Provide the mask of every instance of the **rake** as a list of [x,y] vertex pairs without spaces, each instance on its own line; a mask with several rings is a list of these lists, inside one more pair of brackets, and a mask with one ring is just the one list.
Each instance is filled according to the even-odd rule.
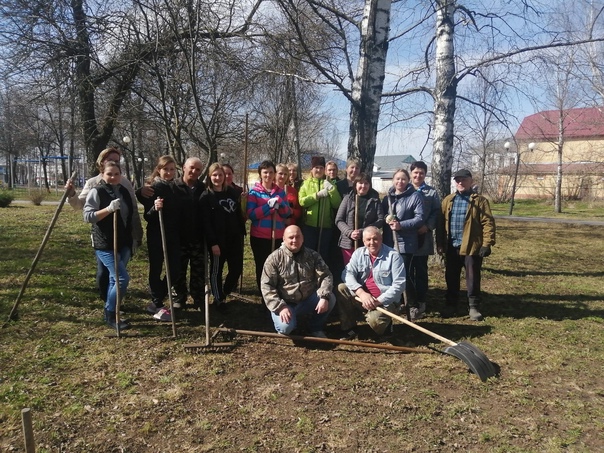
[[209,279],[210,278],[207,245],[204,254],[205,258],[206,276],[204,305],[205,313],[205,343],[192,343],[183,345],[185,351],[198,353],[209,352],[223,352],[231,350],[236,345],[233,343],[213,343],[213,341],[221,331],[217,330],[210,338],[210,317],[209,300],[210,296]]
[[426,353],[431,354],[431,351],[424,349],[391,345],[382,344],[359,341],[343,340],[305,336],[295,335],[286,335],[274,333],[258,331],[242,330],[230,328],[219,327],[219,332],[224,332],[233,336],[236,334],[243,335],[274,338],[283,340],[286,339],[293,341],[298,341],[344,345],[363,347],[409,353]]

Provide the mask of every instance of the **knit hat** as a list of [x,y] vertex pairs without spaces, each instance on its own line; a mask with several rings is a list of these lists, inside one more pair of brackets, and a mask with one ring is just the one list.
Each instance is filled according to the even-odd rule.
[[321,166],[325,167],[325,158],[321,156],[313,156],[311,159],[311,168],[318,167],[316,166]]
[[101,171],[103,161],[104,161],[109,154],[113,153],[117,153],[120,157],[121,158],[122,153],[120,149],[114,147],[110,147],[103,150],[99,155],[96,161],[97,168]]

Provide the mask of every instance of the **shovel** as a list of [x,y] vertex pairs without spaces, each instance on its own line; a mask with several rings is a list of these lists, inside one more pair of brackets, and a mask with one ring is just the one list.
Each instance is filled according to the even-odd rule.
[[497,372],[492,363],[480,349],[468,342],[464,341],[457,343],[428,330],[404,318],[390,312],[384,308],[377,306],[376,310],[409,326],[449,345],[442,352],[456,357],[466,363],[472,372],[478,376],[484,383],[489,377],[497,376]]

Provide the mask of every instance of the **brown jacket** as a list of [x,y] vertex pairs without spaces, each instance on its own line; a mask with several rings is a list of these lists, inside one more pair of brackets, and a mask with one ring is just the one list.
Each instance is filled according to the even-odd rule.
[[[462,242],[460,249],[460,255],[477,255],[481,247],[486,246],[493,246],[495,243],[495,223],[488,200],[483,196],[473,193],[470,197],[470,201],[466,215],[464,224]],[[437,245],[439,250],[446,251],[449,241],[450,229],[450,217],[456,192],[447,196],[442,203],[442,212],[441,221],[437,230]]]

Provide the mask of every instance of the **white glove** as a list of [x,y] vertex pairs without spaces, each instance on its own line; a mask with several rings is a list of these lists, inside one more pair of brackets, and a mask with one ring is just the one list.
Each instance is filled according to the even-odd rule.
[[277,197],[272,197],[274,198],[270,198],[267,203],[271,209],[272,208],[278,209],[280,205],[279,202],[279,198]]
[[120,209],[120,199],[115,199],[110,202],[110,203],[106,208],[109,213],[112,213]]
[[333,184],[326,179],[324,182],[323,187],[328,191],[329,191],[333,188]]
[[316,195],[318,199],[319,198],[324,198],[329,196],[328,190],[324,188],[324,189],[319,190]]
[[385,222],[389,224],[390,223],[397,219],[396,218],[394,215],[390,214],[386,216],[385,221]]

